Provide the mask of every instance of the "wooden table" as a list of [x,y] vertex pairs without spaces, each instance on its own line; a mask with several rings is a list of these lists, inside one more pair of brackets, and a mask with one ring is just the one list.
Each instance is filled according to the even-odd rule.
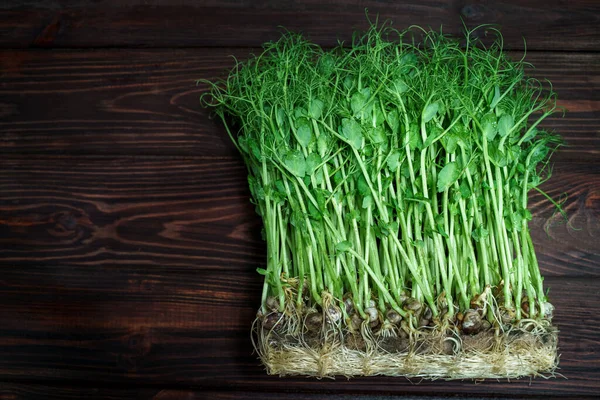
[[[0,12],[0,399],[44,398],[269,399],[363,398],[383,399],[393,395],[440,395],[524,397],[589,396],[600,393],[600,8],[598,1],[421,1],[412,3],[367,1],[201,1],[4,1]],[[304,32],[321,45],[331,45],[365,27],[364,6],[402,28],[412,24],[429,25],[449,33],[461,32],[461,16],[469,27],[486,22],[502,26],[506,48],[519,58],[527,39],[527,59],[538,67],[530,75],[551,80],[567,115],[550,118],[544,126],[561,133],[569,143],[554,156],[554,177],[542,187],[552,197],[563,200],[570,219],[567,225],[540,194],[532,194],[532,233],[560,328],[561,373],[567,378],[523,380],[509,382],[410,382],[404,379],[366,378],[327,380],[268,377],[253,354],[248,331],[260,298],[261,277],[254,270],[265,262],[265,247],[260,238],[260,222],[248,200],[245,169],[221,126],[199,107],[198,97],[206,88],[195,84],[198,78],[215,78],[234,63],[230,55],[243,59],[264,41],[278,39],[278,25]]]

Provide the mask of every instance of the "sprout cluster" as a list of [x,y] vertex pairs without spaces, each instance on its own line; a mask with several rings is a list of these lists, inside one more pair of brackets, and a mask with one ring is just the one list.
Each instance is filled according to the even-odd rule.
[[510,320],[546,317],[546,297],[528,226],[532,216],[528,208],[528,192],[549,177],[548,159],[559,143],[558,137],[540,129],[539,122],[555,111],[555,95],[550,87],[524,75],[525,62],[510,60],[502,51],[501,36],[490,48],[474,41],[470,31],[462,41],[434,32],[416,30],[399,32],[383,25],[354,38],[352,45],[325,50],[297,34],[285,33],[279,41],[266,44],[262,53],[236,65],[227,78],[210,84],[210,91],[201,100],[220,117],[249,169],[248,183],[257,211],[263,219],[268,254],[266,267],[258,270],[265,276],[261,312],[283,313],[291,307],[299,313],[324,307],[323,300],[329,297],[347,325],[360,321],[396,323],[427,312],[431,321],[454,321],[489,303],[485,316],[491,323],[498,314]]

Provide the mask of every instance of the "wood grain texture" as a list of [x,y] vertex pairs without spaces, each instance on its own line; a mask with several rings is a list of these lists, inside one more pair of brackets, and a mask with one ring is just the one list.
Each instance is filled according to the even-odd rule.
[[[458,398],[595,397],[600,390],[600,29],[600,2],[589,0],[424,1],[358,0],[180,1],[99,0],[0,0],[0,399],[237,399],[390,399],[398,396],[434,400],[449,395]],[[326,380],[268,377],[252,352],[249,332],[259,301],[262,282],[255,269],[265,263],[265,246],[260,234],[261,222],[249,201],[245,168],[220,124],[199,107],[198,99],[207,86],[196,86],[197,79],[219,77],[235,63],[231,55],[243,60],[264,42],[279,38],[281,25],[303,32],[325,47],[350,38],[354,29],[366,29],[365,8],[381,19],[390,18],[398,29],[414,24],[444,28],[445,33],[460,33],[462,17],[469,28],[486,22],[500,25],[512,57],[520,58],[527,39],[527,60],[538,67],[528,72],[537,79],[550,78],[567,115],[546,120],[544,127],[564,135],[568,145],[555,154],[554,177],[541,188],[564,205],[570,220],[566,224],[541,194],[531,193],[532,235],[560,330],[561,373],[568,379],[467,382],[414,382],[388,377]],[[476,33],[485,41],[492,39],[489,30]]]
[[[461,17],[470,28],[482,24],[496,24],[502,27],[507,48],[523,49],[523,37],[527,38],[527,48],[534,50],[599,50],[600,31],[596,28],[600,22],[600,7],[597,1],[583,0],[565,2],[556,0],[496,1],[489,0],[477,1],[453,0],[442,2],[430,0],[415,2],[342,0],[326,1],[307,0],[261,1],[177,1],[159,0],[148,2],[140,2],[135,0],[59,1],[34,0],[35,1],[3,1],[0,11],[0,45],[6,47],[124,47],[256,46],[277,36],[279,26],[304,32],[321,44],[334,45],[339,40],[350,40],[353,30],[366,28],[365,7],[374,18],[378,13],[380,20],[390,18],[400,30],[414,24],[438,28],[442,25],[445,32],[459,33],[462,29]],[[482,29],[480,36],[487,33]]]
[[61,386],[54,386],[34,384],[20,384],[0,383],[0,400],[30,400],[34,399],[57,400],[77,399],[98,400],[117,400],[140,399],[164,400],[195,399],[204,399],[201,393],[189,391],[178,391],[174,390],[170,391],[157,389],[139,388],[115,388],[93,387]]
[[[30,400],[42,398],[49,400],[65,400],[72,399],[103,400],[107,399],[114,400],[139,399],[164,400],[252,400],[260,399],[265,400],[317,400],[321,399],[334,400],[351,400],[356,399],[357,395],[326,393],[270,392],[225,390],[219,391],[196,389],[185,389],[111,388],[104,388],[65,386],[32,385],[24,384],[0,384],[0,400]],[[382,395],[361,395],[360,400],[387,400],[398,399],[398,396]],[[403,396],[402,400],[442,400],[448,397],[417,395],[419,396]],[[456,400],[466,399],[473,400],[496,400],[500,397],[470,397],[452,396]]]
[[[264,263],[265,248],[260,238],[261,222],[249,202],[245,169],[237,157],[200,158],[162,157],[18,156],[4,156],[0,161],[0,265],[16,263],[36,263],[96,266],[105,265],[134,265],[195,270],[199,264],[205,269],[235,272],[246,269],[253,270]],[[597,165],[563,162],[555,165],[553,178],[541,187],[557,200],[564,192],[569,195],[564,206],[570,218],[570,225],[557,215],[552,204],[536,191],[531,193],[530,202],[534,216],[531,227],[542,270],[545,275],[598,276],[600,233],[600,172]]]
[[[181,50],[17,51],[0,51],[0,153],[86,154],[114,154],[221,156],[234,156],[236,152],[218,121],[209,120],[207,111],[200,108],[199,95],[208,88],[204,85],[196,86],[196,80],[204,78],[213,79],[224,74],[234,64],[233,55],[242,60],[248,57],[250,49],[187,49]],[[543,126],[564,136],[567,143],[555,156],[554,161],[600,161],[600,54],[529,52],[526,59],[538,68],[527,71],[538,79],[550,79],[559,97],[559,106],[568,109],[565,116],[558,115],[547,120]],[[522,53],[511,53],[513,57],[520,58]]]
[[113,382],[119,385],[162,385],[169,387],[196,385],[212,390],[231,389],[272,392],[285,387],[287,391],[380,394],[418,393],[425,394],[457,393],[483,395],[491,391],[497,394],[592,395],[600,375],[600,342],[596,333],[600,327],[596,316],[600,310],[598,280],[559,277],[547,278],[553,301],[557,306],[556,322],[560,330],[561,373],[569,379],[537,380],[518,380],[511,383],[490,381],[478,385],[471,382],[424,382],[420,384],[397,378],[366,378],[326,380],[268,377],[253,355],[248,332],[260,293],[260,282],[252,270],[237,272],[235,281],[231,282],[214,274],[204,273],[201,265],[193,274],[165,268],[142,271],[134,267],[95,267],[93,273],[89,267],[35,266],[29,264],[6,268],[0,293],[4,303],[0,314],[0,379],[4,380],[93,384],[97,382]]
[[[100,388],[88,387],[35,385],[19,384],[0,384],[0,400],[30,400],[43,398],[49,400],[67,400],[72,399],[103,400],[107,399],[114,400],[139,399],[164,400],[277,400],[317,400],[321,399],[334,400],[353,400],[359,398],[363,400],[389,400],[398,399],[398,396],[388,395],[369,395],[337,394],[329,392],[323,393],[273,392],[224,390],[219,391],[196,389],[151,389],[143,388],[139,389],[115,388]],[[433,396],[410,395],[400,397],[404,400],[440,400],[449,398],[445,396]],[[505,397],[488,397],[452,395],[454,400],[498,400]],[[579,400],[588,397],[578,396]]]

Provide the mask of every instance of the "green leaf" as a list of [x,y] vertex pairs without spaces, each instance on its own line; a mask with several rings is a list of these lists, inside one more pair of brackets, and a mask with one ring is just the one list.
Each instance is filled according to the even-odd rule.
[[283,162],[285,166],[290,172],[296,176],[301,178],[305,176],[306,170],[306,161],[303,155],[300,151],[296,150],[290,150],[283,156]]
[[506,228],[509,232],[513,230],[513,226],[512,219],[507,215],[505,215],[504,218],[504,223]]
[[300,125],[297,129],[296,134],[298,141],[302,146],[306,148],[310,143],[313,137],[311,128],[309,124],[307,123]]
[[311,175],[312,175],[315,169],[321,164],[322,160],[322,158],[316,153],[311,153],[307,156],[306,161],[306,174]]
[[321,169],[317,169],[313,174],[314,178],[314,181],[317,186],[321,186],[322,183],[324,183],[324,175],[322,167]]
[[363,209],[365,209],[372,205],[373,203],[373,199],[371,195],[366,195],[368,196],[363,197],[362,206]]
[[490,160],[491,160],[493,164],[502,167],[506,166],[508,163],[508,159],[505,153],[497,147],[495,146],[490,146],[489,151]]
[[334,173],[333,178],[335,185],[338,186],[344,181],[343,174],[342,175],[341,171],[338,171]]
[[488,113],[482,118],[481,123],[484,137],[486,137],[488,141],[492,141],[496,136],[498,132],[497,120],[495,115],[492,113]]
[[514,124],[514,118],[510,115],[504,115],[499,119],[498,124],[498,132],[501,137],[505,137],[510,131],[513,128]]
[[266,276],[268,273],[269,272],[265,269],[261,268],[257,268],[256,271],[257,272],[261,275]]
[[374,226],[378,228],[379,228],[380,237],[388,237],[392,232],[396,232],[398,228],[398,224],[393,222],[391,223],[384,223],[380,222],[379,225]]
[[285,190],[285,187],[282,180],[277,180],[276,182],[275,180],[275,185],[274,185],[277,192],[279,192],[281,195],[286,196],[287,194]]
[[411,66],[415,65],[417,62],[417,57],[414,53],[410,52],[408,52],[401,58],[399,63],[402,65]]
[[511,217],[513,227],[518,231],[521,231],[521,225],[523,218],[524,217],[520,214],[522,213],[514,212],[516,213],[511,213],[510,217]]
[[308,213],[310,217],[311,218],[318,221],[322,220],[322,215],[318,209],[314,206],[312,202],[308,202]]
[[443,227],[444,222],[444,218],[443,214],[437,214],[434,218],[435,224],[438,225],[442,225]]
[[436,228],[436,232],[440,234],[441,236],[445,238],[449,238],[449,236],[444,229],[444,227],[440,225],[437,225]]
[[322,134],[318,137],[317,142],[317,147],[319,154],[323,157],[327,154],[328,148],[328,144],[327,137],[323,134]]
[[450,204],[449,207],[450,212],[452,216],[455,216],[459,214],[459,207],[455,204]]
[[354,79],[351,75],[347,75],[344,79],[343,82],[344,88],[348,91],[349,91],[353,88],[355,80]]
[[313,99],[310,105],[309,110],[309,116],[315,119],[319,119],[321,116],[324,108],[324,104],[321,100],[317,99]]
[[514,161],[518,162],[521,151],[520,147],[516,145],[513,145],[507,149],[507,159],[512,165]]
[[254,199],[257,199],[257,188],[258,184],[257,180],[254,176],[248,175],[247,179],[248,183],[248,186],[251,194]]
[[489,233],[483,226],[479,226],[477,229],[473,230],[471,235],[474,240],[478,242],[479,241],[484,238],[486,238],[489,234]]
[[537,128],[533,128],[528,131],[521,140],[524,142],[527,142],[534,138],[538,133],[538,132]]
[[383,237],[380,227],[377,225],[373,225],[372,228],[372,230],[376,237],[380,239]]
[[445,113],[446,115],[446,106],[444,102],[443,101],[438,103],[439,106],[437,114],[441,115],[442,117]]
[[258,143],[255,139],[251,138],[248,140],[248,144],[250,148],[251,153],[257,160],[262,161],[262,157],[260,149]]
[[418,127],[416,124],[412,124],[409,126],[409,130],[407,136],[405,140],[405,144],[408,144],[410,149],[413,150],[419,147],[419,145],[421,141],[421,136],[420,136]]
[[362,174],[358,176],[357,183],[358,192],[363,196],[366,196],[370,194],[370,189],[364,176]]
[[404,163],[403,162],[400,166],[401,170],[401,175],[406,178],[410,178],[410,170],[408,162]]
[[356,92],[351,98],[351,107],[354,114],[355,115],[356,115],[361,111],[362,111],[366,104],[369,96],[368,93],[363,90],[359,92]]
[[385,120],[385,117],[382,110],[378,107],[376,107],[375,109],[374,107],[373,118],[372,116],[374,125],[378,128],[383,129],[382,125]]
[[497,105],[500,100],[501,96],[500,90],[498,86],[495,86],[494,95],[490,104],[490,109],[494,109]]
[[306,186],[310,186],[311,182],[311,177],[308,175],[306,175],[308,171],[308,170],[305,166],[305,175],[302,179],[304,183]]
[[395,150],[388,156],[387,161],[387,165],[388,169],[392,172],[395,172],[398,167],[400,152],[399,150]]
[[350,145],[356,149],[362,148],[363,142],[363,137],[362,130],[360,124],[356,120],[352,119],[348,119],[344,118],[342,121],[341,133],[344,138],[350,143]]
[[395,90],[398,94],[401,94],[407,91],[408,90],[408,86],[403,79],[396,79],[393,83]]
[[498,130],[494,128],[493,124],[489,123],[485,123],[483,126],[483,134],[485,138],[489,141],[493,141],[496,136]]
[[284,109],[278,106],[276,109],[276,121],[278,126],[282,129],[284,128],[287,121]]
[[439,107],[438,102],[433,102],[435,103],[428,104],[425,108],[423,112],[423,120],[426,124],[428,122],[435,117],[438,111]]
[[539,162],[546,158],[547,155],[549,151],[549,148],[545,146],[536,146],[532,151],[530,161],[530,165],[529,163],[528,167],[531,171],[535,170],[536,167]]
[[276,184],[273,182],[266,186],[266,189],[262,191],[264,194],[269,196],[275,203],[279,203],[283,201],[285,199],[285,195],[284,195],[276,188]]
[[243,152],[247,154],[249,153],[247,141],[247,137],[245,136],[239,136],[238,139],[238,144],[240,148],[242,151]]
[[443,136],[441,140],[442,144],[447,152],[451,154],[455,152],[458,144],[459,138],[455,135],[451,133],[448,133],[444,136]]
[[306,117],[307,113],[305,109],[300,107],[298,107],[294,109],[294,114],[295,118],[297,118]]
[[460,194],[463,199],[466,199],[470,197],[471,195],[471,191],[469,186],[466,180],[463,180],[460,185]]
[[456,162],[451,162],[446,164],[443,169],[439,172],[437,182],[437,188],[438,192],[442,192],[451,186],[459,178],[460,172]]
[[483,195],[481,195],[477,197],[476,202],[477,206],[481,208],[485,207],[486,201]]
[[359,221],[360,221],[360,212],[357,208],[354,209],[348,213],[349,218],[352,219]]
[[394,134],[398,132],[399,128],[399,120],[398,111],[396,110],[392,110],[386,114],[386,120],[391,129]]
[[330,76],[332,73],[335,65],[335,61],[332,55],[328,53],[325,53],[319,60],[318,64],[319,68],[319,72],[325,76]]
[[315,196],[315,200],[316,200],[318,205],[321,212],[324,212],[326,209],[326,205],[327,199],[331,196],[331,192],[325,189],[316,188],[314,190]]
[[382,188],[384,191],[388,189],[391,184],[393,180],[393,178],[392,176],[382,177]]
[[352,248],[352,246],[351,242],[347,241],[343,241],[336,244],[335,247],[336,252],[341,253],[345,252]]
[[372,142],[372,143],[377,144],[383,143],[385,142],[387,138],[384,129],[381,127],[376,127],[370,131],[370,135],[369,136]]
[[441,131],[438,127],[432,127],[432,128],[428,130],[429,134],[426,140],[423,145],[422,149],[424,149],[428,147],[435,141],[436,141],[439,136],[442,132]]

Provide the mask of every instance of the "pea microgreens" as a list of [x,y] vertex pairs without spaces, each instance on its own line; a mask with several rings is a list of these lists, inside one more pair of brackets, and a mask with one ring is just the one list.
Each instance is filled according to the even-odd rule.
[[200,100],[220,118],[248,167],[250,193],[263,222],[268,255],[265,268],[258,271],[265,276],[261,312],[284,313],[290,304],[297,310],[324,308],[326,298],[332,297],[343,321],[351,321],[354,315],[372,322],[372,308],[382,321],[392,310],[416,329],[414,302],[430,309],[430,322],[456,321],[456,316],[472,308],[485,292],[496,299],[496,311],[490,306],[485,316],[492,324],[499,309],[515,321],[546,316],[549,308],[528,226],[533,214],[528,210],[528,192],[549,177],[548,158],[560,143],[559,137],[542,129],[540,123],[556,110],[553,88],[523,74],[527,63],[509,59],[502,49],[502,37],[486,48],[467,31],[466,43],[435,32],[410,30],[399,32],[384,24],[354,38],[351,45],[325,50],[294,33],[285,33],[278,41],[266,44],[262,53],[236,65],[226,79],[214,82],[202,81],[211,88]]

